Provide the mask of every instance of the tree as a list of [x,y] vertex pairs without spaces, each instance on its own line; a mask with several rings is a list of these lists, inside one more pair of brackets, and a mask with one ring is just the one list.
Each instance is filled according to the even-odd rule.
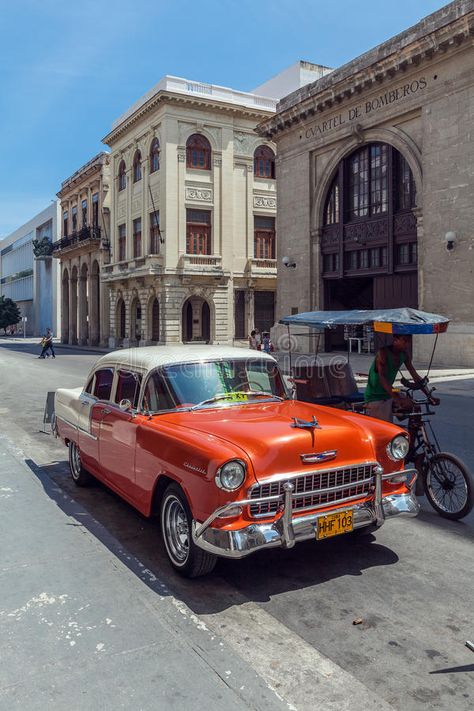
[[15,325],[21,321],[21,313],[16,303],[11,299],[4,296],[0,296],[0,328],[3,328],[5,335],[7,327]]

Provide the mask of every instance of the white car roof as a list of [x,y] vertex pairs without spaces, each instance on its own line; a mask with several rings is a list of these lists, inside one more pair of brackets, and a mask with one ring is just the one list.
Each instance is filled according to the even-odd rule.
[[148,372],[158,367],[184,363],[224,360],[247,359],[261,359],[275,362],[275,358],[267,353],[246,348],[215,345],[177,345],[175,346],[151,346],[117,350],[101,357],[93,367],[94,372],[97,368],[122,366]]

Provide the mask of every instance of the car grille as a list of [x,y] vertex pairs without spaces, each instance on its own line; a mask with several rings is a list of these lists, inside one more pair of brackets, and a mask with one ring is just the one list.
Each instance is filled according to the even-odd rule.
[[258,499],[270,496],[281,495],[280,501],[260,502],[249,506],[251,516],[267,516],[276,513],[283,500],[284,493],[283,486],[286,481],[291,481],[294,485],[292,507],[294,511],[323,507],[333,504],[341,503],[347,500],[365,497],[372,493],[373,479],[373,463],[327,471],[320,471],[258,485],[252,488],[249,498]]

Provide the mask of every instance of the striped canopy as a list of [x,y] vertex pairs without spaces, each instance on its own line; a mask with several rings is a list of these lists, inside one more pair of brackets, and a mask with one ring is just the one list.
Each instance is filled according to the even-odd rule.
[[448,319],[440,315],[421,311],[410,308],[398,308],[396,309],[358,310],[338,311],[318,311],[302,313],[284,317],[279,320],[281,324],[307,326],[319,330],[348,325],[371,325],[375,331],[394,334],[434,334],[446,331],[449,323]]

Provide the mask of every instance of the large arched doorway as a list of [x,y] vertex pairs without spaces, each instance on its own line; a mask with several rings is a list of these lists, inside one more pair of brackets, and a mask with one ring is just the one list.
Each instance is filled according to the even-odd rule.
[[193,296],[186,300],[182,309],[182,338],[183,342],[202,342],[209,343],[211,339],[211,326],[210,307],[206,300],[197,296]]
[[[321,263],[324,309],[350,309],[393,308],[403,306],[418,307],[417,259],[417,230],[414,209],[416,205],[416,190],[413,175],[406,159],[391,145],[384,143],[371,143],[359,148],[341,161],[328,191],[322,216]],[[344,332],[337,330],[330,334],[329,347],[341,347],[344,343]]]
[[62,327],[61,332],[61,342],[67,344],[69,341],[69,298],[70,300],[69,291],[69,273],[67,268],[63,270],[62,283],[62,289],[61,312],[61,323]]

